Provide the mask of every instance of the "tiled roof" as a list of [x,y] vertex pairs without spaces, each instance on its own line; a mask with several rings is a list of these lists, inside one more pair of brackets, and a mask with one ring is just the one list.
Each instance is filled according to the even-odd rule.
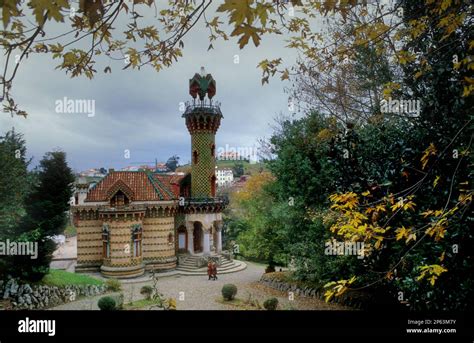
[[161,174],[155,173],[154,175],[153,173],[153,178],[160,188],[161,189],[165,190],[166,193],[172,193],[169,195],[176,199],[179,198],[180,194],[180,184],[181,180],[186,176],[184,175],[173,175]]
[[179,182],[185,176],[179,175],[172,175],[154,174],[141,171],[113,171],[106,176],[88,192],[85,202],[108,201],[119,189],[129,197],[131,201],[163,201],[177,199],[179,198]]

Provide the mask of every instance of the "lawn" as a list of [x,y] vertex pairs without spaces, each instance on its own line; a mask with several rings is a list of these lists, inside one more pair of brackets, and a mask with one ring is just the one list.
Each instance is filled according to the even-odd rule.
[[68,237],[71,237],[76,235],[77,233],[77,231],[75,227],[70,225],[69,225],[65,228],[64,233],[64,235]]
[[52,286],[56,286],[61,287],[59,286],[76,285],[102,285],[104,282],[98,279],[82,274],[78,274],[56,269],[50,269],[49,273],[43,277],[41,283],[47,285]]

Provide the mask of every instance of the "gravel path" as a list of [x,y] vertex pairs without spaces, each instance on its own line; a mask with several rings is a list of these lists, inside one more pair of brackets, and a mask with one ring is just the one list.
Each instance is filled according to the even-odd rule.
[[[218,280],[210,282],[206,276],[173,276],[158,278],[158,289],[167,298],[171,297],[177,299],[177,310],[222,310],[239,309],[234,306],[221,303],[221,291],[223,284],[232,283],[236,285],[238,289],[237,298],[244,300],[251,295],[252,299],[257,299],[261,305],[267,297],[278,297],[281,309],[338,310],[348,309],[339,305],[326,303],[318,299],[309,299],[296,297],[291,302],[284,292],[278,291],[263,285],[258,282],[264,271],[264,266],[248,262],[245,270],[235,273],[218,275]],[[80,300],[55,307],[53,310],[97,310],[97,300],[102,296],[97,296]],[[139,291],[143,285],[152,285],[153,281],[123,283],[123,290],[125,303],[138,300],[143,298]]]

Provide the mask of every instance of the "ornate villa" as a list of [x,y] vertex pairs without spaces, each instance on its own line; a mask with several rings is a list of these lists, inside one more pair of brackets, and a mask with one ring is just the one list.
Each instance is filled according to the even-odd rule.
[[201,74],[196,73],[189,83],[189,91],[194,101],[187,103],[183,117],[191,137],[191,172],[183,175],[159,173],[155,171],[110,171],[104,178],[92,187],[82,187],[80,199],[72,208],[74,222],[77,229],[77,262],[76,271],[100,271],[104,276],[120,278],[141,276],[146,270],[164,271],[181,267],[201,267],[210,257],[222,262],[222,214],[228,199],[216,197],[215,152],[215,136],[223,116],[218,103],[213,103],[212,99],[216,92],[216,82],[210,74],[205,74],[202,67]]

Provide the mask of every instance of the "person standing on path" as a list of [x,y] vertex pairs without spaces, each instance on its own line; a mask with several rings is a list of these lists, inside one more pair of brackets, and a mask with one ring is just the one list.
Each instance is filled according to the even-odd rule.
[[213,278],[213,268],[212,263],[210,260],[208,263],[207,270],[208,276],[208,280],[212,280],[210,279]]
[[212,274],[213,280],[217,280],[217,265],[214,261],[214,263],[212,263]]

